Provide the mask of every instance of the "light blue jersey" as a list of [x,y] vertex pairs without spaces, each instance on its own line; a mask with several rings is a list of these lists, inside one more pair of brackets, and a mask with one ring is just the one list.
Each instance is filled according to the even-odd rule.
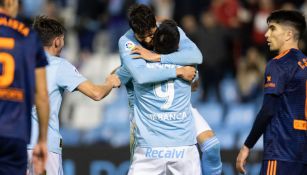
[[[196,136],[194,119],[191,113],[190,106],[191,88],[190,83],[180,79],[172,79],[174,80],[169,80],[158,83],[139,84],[133,81],[134,85],[135,101],[134,112],[135,122],[137,126],[135,136],[138,145],[142,147],[147,146],[157,147],[182,146],[192,145],[196,143]],[[172,68],[176,66],[174,65],[155,63],[147,63],[148,68],[154,68],[158,67],[163,68]]]
[[[116,72],[120,79],[122,84],[125,84],[127,91],[128,95],[129,111],[133,111],[134,98],[133,85],[131,81],[133,77],[136,77],[138,82],[142,83],[152,83],[166,80],[176,78],[174,74],[175,68],[167,71],[159,69],[150,70],[145,67],[146,61],[140,59],[136,60],[131,58],[130,52],[135,45],[140,45],[140,43],[135,39],[133,31],[130,29],[121,38],[119,42],[119,48],[123,51],[120,51],[120,59],[122,65]],[[201,64],[203,58],[201,53],[197,46],[186,36],[182,29],[178,27],[180,38],[178,51],[170,54],[161,54],[161,63],[172,64],[184,65],[188,65]],[[147,74],[142,74],[143,71],[148,71]],[[128,70],[132,70],[132,73]]]
[[[195,134],[194,121],[191,115],[190,106],[191,87],[188,83],[180,79],[176,79],[176,65],[164,64],[160,64],[164,63],[191,64],[198,64],[202,62],[202,56],[199,50],[194,43],[189,40],[180,28],[180,42],[178,52],[166,55],[162,55],[160,63],[148,63],[142,59],[134,60],[131,57],[130,53],[133,47],[137,44],[140,44],[135,39],[132,30],[128,31],[119,41],[119,47],[121,58],[123,65],[117,72],[120,78],[122,83],[129,82],[129,78],[128,74],[133,77],[134,91],[135,95],[133,100],[133,95],[129,95],[129,103],[134,103],[134,115],[137,128],[136,129],[135,135],[138,146],[177,146],[192,145],[196,143]],[[128,93],[133,94],[133,90],[127,89]],[[151,82],[157,82],[154,84]]]
[[[48,92],[50,105],[50,117],[48,125],[48,133],[47,137],[48,151],[56,153],[61,155],[62,149],[62,137],[59,131],[59,111],[61,106],[63,91],[67,90],[71,92],[75,90],[77,86],[86,80],[77,70],[74,66],[67,61],[65,59],[53,56],[47,54],[49,65],[46,67],[47,77]],[[28,144],[28,149],[33,149],[36,143],[38,136],[38,120],[35,107],[33,107],[32,114],[32,123],[31,140],[29,146]]]

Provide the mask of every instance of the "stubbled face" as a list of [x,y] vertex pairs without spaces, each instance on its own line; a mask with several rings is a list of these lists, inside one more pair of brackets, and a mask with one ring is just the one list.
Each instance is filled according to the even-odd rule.
[[287,32],[286,28],[277,23],[271,22],[268,25],[268,29],[266,33],[265,32],[265,36],[267,39],[268,45],[271,51],[279,51],[283,47],[284,43],[286,40],[286,36]]
[[147,34],[143,36],[141,35],[135,34],[136,39],[140,42],[142,46],[146,48],[146,49],[153,50],[153,38],[155,33],[157,29],[157,27],[153,28],[152,28]]

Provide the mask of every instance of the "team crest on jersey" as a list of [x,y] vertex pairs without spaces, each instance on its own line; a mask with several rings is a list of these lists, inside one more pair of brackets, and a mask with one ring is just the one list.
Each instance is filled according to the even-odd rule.
[[127,41],[125,44],[125,49],[131,51],[135,46],[135,44],[131,41]]

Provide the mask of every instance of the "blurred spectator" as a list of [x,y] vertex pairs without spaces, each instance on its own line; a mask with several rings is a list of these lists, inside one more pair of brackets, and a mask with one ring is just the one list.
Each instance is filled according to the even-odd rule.
[[194,43],[197,42],[197,36],[198,24],[196,20],[195,16],[191,15],[192,14],[188,14],[184,16],[182,17],[184,18],[182,18],[180,23],[182,27],[182,28],[185,32],[186,34]]
[[[200,13],[202,8],[206,8],[207,4],[211,2],[210,1],[194,0],[173,0],[174,2],[174,10],[173,19],[179,24],[184,16],[188,14],[191,14],[195,16],[199,16],[199,12]],[[200,5],[201,2],[206,3]]]
[[59,11],[59,7],[58,4],[53,0],[47,0],[47,1],[44,6],[43,14],[51,18],[58,19],[60,18],[59,13],[60,9]]
[[203,93],[202,100],[206,100],[208,96],[208,91],[212,88],[215,92],[218,102],[223,102],[220,94],[219,86],[220,88],[220,83],[224,76],[227,64],[226,64],[228,57],[227,55],[228,53],[227,45],[225,44],[227,39],[227,32],[224,27],[220,26],[217,22],[212,12],[210,11],[204,11],[201,15],[201,24],[199,29],[197,32],[196,43],[203,54],[205,60],[203,64],[199,67],[202,84]]
[[237,72],[237,77],[236,77],[238,85],[239,94],[242,102],[249,102],[259,96],[259,95],[262,90],[262,83],[265,67],[266,62],[264,57],[259,51],[256,47],[250,47],[247,51],[245,56],[243,56],[240,60],[240,61]]
[[127,11],[130,5],[131,5],[136,2],[133,0],[110,0],[108,6],[108,10],[109,20],[108,18],[107,28],[109,32],[110,44],[109,42],[110,48],[110,53],[114,53],[118,52],[118,41],[119,39],[129,28],[128,22],[126,17]]
[[238,12],[240,8],[240,5],[238,0],[212,0],[211,7],[216,18],[218,22],[219,23],[225,27],[228,28],[237,28],[241,25],[240,24],[238,16]]
[[306,17],[307,15],[307,0],[305,0],[303,4],[302,4],[300,9],[301,11],[302,12],[303,12]]
[[286,2],[282,4],[280,9],[289,10],[295,10],[296,9],[295,4],[294,4],[291,2]]
[[154,7],[157,20],[157,22],[160,22],[164,20],[165,19],[172,19],[174,11],[174,4],[173,0],[152,0],[153,7]]
[[78,0],[77,3],[77,18],[76,25],[78,33],[79,45],[81,56],[87,56],[93,52],[93,41],[96,34],[104,23],[106,21],[104,17],[107,15],[107,8],[108,0]]
[[273,0],[261,0],[257,2],[259,3],[259,9],[256,11],[253,24],[252,35],[252,44],[260,48],[261,50],[261,52],[265,52],[265,50],[267,47],[266,43],[266,39],[264,36],[265,33],[267,29],[267,24],[266,20],[267,18],[274,8],[273,4]]
[[43,8],[46,2],[46,0],[23,0],[21,1],[22,5],[22,11],[20,15],[21,15],[29,19],[31,19],[36,16],[41,14],[43,12]]

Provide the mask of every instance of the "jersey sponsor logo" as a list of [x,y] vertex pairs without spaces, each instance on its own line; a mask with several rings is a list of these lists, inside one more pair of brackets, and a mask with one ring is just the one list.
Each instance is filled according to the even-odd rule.
[[148,115],[148,118],[155,121],[170,121],[183,120],[188,117],[186,112],[169,112],[167,113],[156,113]]
[[300,130],[307,131],[307,121],[303,120],[294,120],[293,124],[293,128],[297,130]]
[[23,90],[19,89],[4,89],[0,88],[0,100],[7,100],[20,102],[24,100],[24,94]]
[[307,58],[304,58],[300,61],[298,61],[298,65],[303,69],[305,69],[307,66]]
[[146,150],[145,157],[150,158],[162,158],[179,159],[179,158],[182,159],[184,157],[185,149],[180,148],[146,148]]
[[127,41],[125,44],[125,50],[131,51],[135,46],[135,44],[131,41]]
[[266,88],[275,88],[276,86],[276,84],[272,82],[272,78],[269,74],[267,77],[266,75],[266,82],[264,86]]

